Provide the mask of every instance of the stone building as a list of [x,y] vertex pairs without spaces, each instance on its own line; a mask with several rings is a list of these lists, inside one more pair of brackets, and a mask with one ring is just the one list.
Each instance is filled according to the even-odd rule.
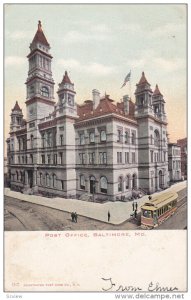
[[170,181],[173,182],[179,181],[182,179],[181,172],[181,147],[174,143],[169,143],[168,148],[168,155],[169,169],[169,173]]
[[181,150],[181,167],[182,179],[187,179],[187,138],[185,138],[177,140],[177,144],[180,146]]
[[29,68],[26,83],[26,119],[24,119],[22,111],[17,101],[11,112],[10,136],[7,140],[8,173],[11,188],[26,193],[35,193],[52,196],[85,198],[100,199],[116,200],[122,197],[130,197],[133,193],[141,191],[147,193],[151,193],[169,186],[168,159],[167,124],[165,109],[165,102],[157,84],[154,93],[143,72],[141,78],[136,86],[135,95],[135,104],[126,94],[120,102],[116,102],[106,94],[101,96],[97,89],[92,89],[92,100],[87,100],[82,104],[77,104],[75,100],[76,91],[66,71],[57,91],[58,99],[54,99],[54,82],[51,67],[52,57],[50,53],[50,46],[42,30],[41,22],[39,21],[38,28],[30,46],[28,57]]

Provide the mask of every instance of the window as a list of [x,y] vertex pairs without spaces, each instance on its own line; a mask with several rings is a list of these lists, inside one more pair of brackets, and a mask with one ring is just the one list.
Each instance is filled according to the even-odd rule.
[[30,138],[31,145],[31,149],[35,148],[34,147],[34,136],[32,134]]
[[107,193],[107,178],[104,176],[103,175],[100,179],[100,189],[101,193]]
[[107,164],[107,153],[105,152],[100,152],[99,155],[99,164]]
[[122,140],[122,131],[121,130],[117,130],[117,142],[121,142]]
[[152,164],[153,162],[153,150],[151,150],[150,153],[150,158]]
[[80,145],[84,145],[85,143],[85,137],[83,132],[81,135],[80,133]]
[[95,141],[95,133],[94,132],[90,132],[89,137],[90,143],[94,143]]
[[117,152],[117,163],[122,163],[122,152]]
[[51,146],[51,142],[52,136],[51,132],[48,132],[47,135],[47,146],[50,147]]
[[31,122],[30,124],[29,122],[29,128],[31,128],[35,127],[35,122]]
[[135,174],[133,174],[132,179],[132,188],[135,189],[137,188],[137,175]]
[[105,142],[106,140],[106,131],[105,130],[101,130],[100,135],[100,140],[101,142]]
[[44,86],[43,86],[41,90],[41,95],[44,97],[49,97],[49,91],[48,87]]
[[61,151],[59,154],[60,164],[63,164],[63,153]]
[[94,164],[95,162],[95,152],[91,153],[89,153],[89,164]]
[[33,156],[34,155],[30,154],[30,159],[32,165],[33,163]]
[[166,151],[163,152],[164,158],[164,163],[166,160]]
[[123,178],[121,177],[119,177],[118,182],[118,192],[122,192],[123,184]]
[[154,142],[155,146],[157,146],[158,148],[160,140],[160,136],[158,130],[155,130],[154,133]]
[[57,165],[57,154],[54,154],[54,165]]
[[24,156],[22,156],[22,162],[24,165]]
[[53,187],[56,187],[56,175],[54,173],[52,179],[53,177]]
[[45,155],[41,155],[41,158],[42,164],[45,164]]
[[27,154],[25,158],[26,164],[28,163],[28,159]]
[[64,180],[61,180],[61,189],[64,190]]
[[44,132],[41,136],[42,146],[43,149],[45,146],[45,135]]
[[128,131],[125,131],[125,143],[129,143],[129,135]]
[[130,187],[130,177],[128,176],[127,175],[125,183],[126,187],[126,189],[129,189]]
[[51,155],[49,153],[47,156],[47,164],[50,165],[51,163]]
[[85,179],[84,175],[80,175],[80,189],[86,190],[85,189]]
[[16,172],[16,179],[18,182],[19,179],[19,175],[17,170]]
[[132,163],[136,163],[135,152],[132,152]]
[[60,145],[63,145],[63,134],[61,134],[60,137]]
[[40,185],[43,185],[43,177],[41,172],[40,175]]
[[18,162],[20,165],[20,156],[18,156]]
[[49,186],[50,184],[50,178],[49,174],[46,174],[46,186]]
[[81,164],[85,164],[85,153],[79,153],[80,163]]
[[135,144],[135,133],[133,131],[131,138],[131,142],[134,146]]
[[125,163],[129,163],[129,152],[125,152]]

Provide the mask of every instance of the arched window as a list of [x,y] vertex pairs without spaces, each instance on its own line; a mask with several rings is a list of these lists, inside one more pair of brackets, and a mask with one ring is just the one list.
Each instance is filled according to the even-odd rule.
[[160,136],[158,130],[155,130],[154,133],[154,142],[155,146],[159,146],[160,140]]
[[41,95],[45,97],[49,97],[49,90],[47,86],[43,86],[41,90]]
[[23,174],[21,170],[20,173],[20,181],[23,182]]
[[107,178],[104,176],[103,175],[100,179],[100,191],[103,193],[107,193],[107,186],[108,182],[107,184]]
[[118,192],[122,192],[123,190],[123,179],[124,178],[120,177],[118,179]]
[[137,188],[137,175],[135,174],[133,174],[132,179],[132,188],[135,189]]
[[84,175],[80,175],[80,189],[86,190],[85,189],[85,179]]
[[130,187],[130,176],[128,174],[125,181],[126,189],[129,189]]
[[49,174],[46,174],[46,186],[50,186],[50,178]]
[[53,187],[56,187],[56,175],[54,173],[52,179],[53,177]]

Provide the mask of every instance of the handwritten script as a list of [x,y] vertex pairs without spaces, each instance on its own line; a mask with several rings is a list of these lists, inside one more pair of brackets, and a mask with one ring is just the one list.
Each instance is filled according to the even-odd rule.
[[[139,292],[144,290],[141,287],[132,285],[128,285],[116,284],[112,278],[111,277],[109,278],[100,278],[102,279],[104,283],[104,287],[102,287],[102,291],[108,292],[106,291],[123,292]],[[165,286],[161,286],[158,282],[154,283],[152,281],[148,283],[146,291],[151,292],[173,292],[178,291],[178,289],[177,287]]]

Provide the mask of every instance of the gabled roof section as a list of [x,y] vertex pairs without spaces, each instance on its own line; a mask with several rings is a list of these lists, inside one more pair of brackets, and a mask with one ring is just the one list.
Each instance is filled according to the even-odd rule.
[[44,45],[49,47],[49,43],[48,43],[46,38],[43,32],[42,28],[41,21],[38,21],[38,28],[36,33],[33,39],[32,44],[40,43]]
[[13,109],[11,110],[14,111],[21,111],[22,113],[22,110],[19,105],[17,100],[16,102]]
[[157,83],[154,91],[153,96],[159,95],[163,96],[160,91],[158,87],[158,85]]

